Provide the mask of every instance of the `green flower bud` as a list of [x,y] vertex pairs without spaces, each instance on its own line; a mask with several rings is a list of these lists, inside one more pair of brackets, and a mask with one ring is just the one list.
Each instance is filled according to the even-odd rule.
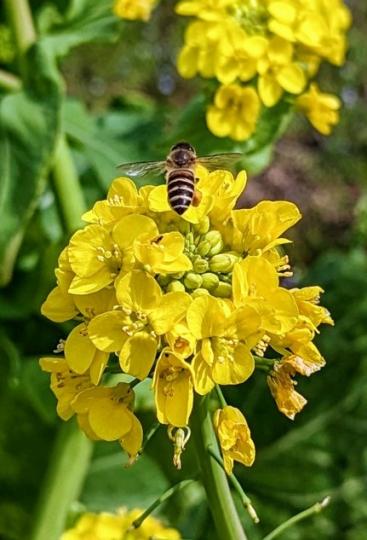
[[202,274],[202,287],[208,290],[210,290],[214,289],[218,286],[220,281],[219,280],[218,276],[216,274],[210,273],[206,273]]
[[222,253],[214,256],[210,259],[209,263],[209,267],[211,271],[216,272],[222,272],[227,273],[232,271],[234,265],[237,261],[237,257],[229,253]]
[[191,293],[192,298],[196,298],[202,296],[208,295],[210,294],[209,291],[203,288],[199,288],[195,290]]
[[195,272],[201,274],[205,272],[209,269],[209,265],[207,260],[204,259],[199,256],[198,256],[194,258],[193,263],[193,268]]
[[192,290],[195,289],[200,288],[202,284],[202,276],[193,272],[188,272],[185,277],[184,280],[185,287]]
[[209,231],[210,225],[210,221],[208,216],[205,216],[199,223],[194,225],[194,229],[197,233],[201,234],[205,234]]
[[190,226],[191,224],[183,219],[181,220],[179,220],[174,226],[172,230],[176,230],[176,226],[180,232],[184,235],[187,235],[190,231]]
[[220,277],[220,281],[221,281],[232,284],[232,273],[226,273],[228,274],[223,273]]
[[172,277],[164,275],[159,275],[157,279],[158,282],[162,287],[166,287],[170,282]]
[[209,255],[215,255],[221,252],[223,248],[223,242],[222,237],[219,231],[213,230],[214,231],[209,231],[205,236],[206,241],[207,241],[211,244],[211,248],[209,252]]
[[206,256],[209,252],[212,246],[211,246],[210,242],[206,240],[202,240],[197,247],[197,252],[202,256]]
[[214,296],[222,298],[230,298],[232,294],[232,286],[229,284],[221,281],[216,289],[213,290],[212,293]]
[[185,274],[185,272],[177,272],[179,273],[171,274],[170,278],[173,279],[171,278],[178,280],[180,280]]
[[177,280],[173,280],[175,281],[171,281],[167,287],[167,291],[170,292],[185,292],[185,287],[183,283]]

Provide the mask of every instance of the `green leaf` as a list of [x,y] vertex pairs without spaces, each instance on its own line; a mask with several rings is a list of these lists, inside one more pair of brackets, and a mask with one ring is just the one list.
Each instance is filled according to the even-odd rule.
[[39,16],[37,23],[38,28],[42,36],[42,40],[51,54],[58,57],[66,55],[72,48],[84,43],[100,41],[110,41],[118,38],[118,19],[113,15],[112,8],[112,0],[71,0],[65,14],[61,14],[57,11],[56,6],[48,5],[44,7]]
[[59,131],[59,115],[61,99],[61,93],[58,76],[53,61],[41,44],[37,44],[28,51],[26,60],[29,67],[22,90],[6,96],[0,102],[0,180],[0,286],[5,284],[10,280],[14,263],[23,237],[25,227],[35,208],[40,194],[44,188],[46,175],[50,166],[53,151]]

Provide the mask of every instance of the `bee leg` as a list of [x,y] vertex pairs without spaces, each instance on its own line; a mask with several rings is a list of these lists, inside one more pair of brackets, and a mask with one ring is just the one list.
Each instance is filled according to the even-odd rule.
[[192,206],[196,207],[199,206],[200,203],[202,199],[202,194],[200,191],[196,190],[195,189],[192,202]]

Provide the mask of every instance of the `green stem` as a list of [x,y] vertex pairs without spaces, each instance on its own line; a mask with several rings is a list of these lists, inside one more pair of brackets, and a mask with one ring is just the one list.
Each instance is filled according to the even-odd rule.
[[138,518],[134,520],[131,526],[131,529],[135,529],[139,528],[148,516],[159,506],[163,503],[169,498],[176,493],[184,488],[189,484],[196,480],[194,479],[187,479],[178,483],[169,489],[165,492],[148,507]]
[[78,176],[69,146],[64,135],[62,135],[59,140],[57,147],[53,169],[54,185],[62,210],[63,215],[67,230],[71,233],[83,225],[81,218],[86,209],[82,190],[81,189]]
[[[251,500],[246,494],[243,489],[241,485],[233,473],[229,475],[228,474],[228,478],[239,497],[242,503],[255,523],[259,523],[259,519],[257,515],[256,511],[252,504]],[[223,461],[219,455],[215,452],[211,446],[209,446],[208,449],[209,454],[213,457],[223,470],[225,470]]]
[[23,67],[23,57],[28,48],[36,41],[36,33],[32,18],[32,14],[27,0],[5,0],[5,6],[8,20],[14,34],[18,57],[21,67]]
[[89,464],[92,450],[92,444],[80,431],[77,424],[73,421],[65,424],[60,428],[50,460],[49,466],[42,489],[34,522],[34,527],[30,540],[59,540],[64,529],[66,519],[72,503],[78,499]]
[[209,457],[207,448],[211,446],[216,453],[219,453],[218,445],[215,437],[208,407],[208,397],[206,396],[197,400],[194,412],[192,416],[192,428],[199,462],[201,470],[201,475],[208,500],[209,505],[216,528],[218,538],[228,540],[246,540],[246,536],[237,513],[228,484],[226,475],[219,464]]
[[324,500],[313,505],[309,508],[297,514],[286,521],[280,525],[270,533],[263,538],[263,540],[272,540],[277,537],[281,535],[283,532],[297,523],[311,516],[320,512],[328,505],[330,501],[330,497],[326,497]]
[[215,388],[216,390],[217,395],[221,406],[223,408],[227,406],[227,404],[221,389],[220,387],[221,386],[217,384]]
[[22,83],[20,79],[16,76],[11,73],[8,72],[1,69],[0,70],[0,87],[8,91],[15,91],[19,90],[22,86]]

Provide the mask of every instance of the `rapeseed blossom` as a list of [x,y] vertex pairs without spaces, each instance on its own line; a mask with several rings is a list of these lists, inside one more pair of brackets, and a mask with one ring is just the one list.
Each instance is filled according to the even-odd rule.
[[[42,314],[56,322],[71,321],[69,334],[57,346],[56,355],[41,359],[41,368],[50,373],[52,390],[58,400],[57,412],[64,421],[75,415],[80,427],[91,440],[117,441],[133,463],[143,446],[143,429],[135,409],[135,398],[140,382],[149,379],[155,402],[157,421],[167,426],[169,437],[175,444],[175,464],[181,467],[180,454],[189,437],[195,394],[205,396],[217,385],[250,385],[253,372],[258,368],[267,371],[268,384],[279,410],[291,419],[300,411],[307,401],[294,390],[296,374],[308,376],[320,369],[325,362],[313,341],[321,323],[332,324],[329,312],[319,305],[320,287],[286,288],[282,279],[292,275],[288,257],[283,253],[283,245],[289,243],[285,232],[302,218],[297,206],[288,201],[263,201],[250,209],[235,209],[236,200],[246,185],[245,170],[234,176],[226,170],[209,171],[199,165],[196,171],[201,198],[198,206],[190,206],[181,217],[171,209],[167,201],[167,185],[137,187],[127,178],[117,178],[112,184],[104,201],[98,201],[83,217],[87,225],[72,236],[67,247],[61,253],[56,271],[56,285],[42,306]],[[228,405],[216,412],[214,420],[227,472],[231,472],[234,460],[251,466],[256,450],[246,420],[240,411]]]
[[82,515],[73,527],[64,532],[60,540],[130,540],[149,540],[154,538],[158,538],[162,540],[180,540],[181,536],[179,532],[175,529],[166,527],[156,518],[148,516],[139,528],[135,530],[131,528],[131,524],[142,514],[142,510],[136,508],[129,511],[125,508],[121,508],[115,513],[104,512],[96,513],[89,512]]
[[158,0],[115,0],[113,10],[115,14],[119,17],[129,20],[137,20],[148,21],[155,6]]
[[[219,86],[215,93],[213,105],[208,106],[207,126],[216,136],[227,136],[237,141],[243,141],[249,138],[256,129],[256,124],[261,112],[260,102],[264,107],[271,108],[283,99],[293,104],[296,96],[301,96],[296,102],[298,109],[304,112],[315,128],[325,135],[330,133],[331,129],[338,121],[339,102],[336,97],[319,92],[313,82],[323,60],[340,67],[345,62],[346,34],[351,22],[350,11],[342,0],[327,1],[323,0],[304,1],[298,0],[239,0],[214,2],[210,0],[181,0],[176,7],[177,14],[194,18],[186,29],[184,46],[180,52],[177,63],[178,70],[183,78],[198,76],[217,79]],[[239,100],[245,108],[245,96],[251,92],[252,96],[248,114],[250,121],[240,112]],[[230,87],[232,96],[218,101],[220,96],[229,94]],[[230,126],[233,122],[236,110],[236,127]]]

